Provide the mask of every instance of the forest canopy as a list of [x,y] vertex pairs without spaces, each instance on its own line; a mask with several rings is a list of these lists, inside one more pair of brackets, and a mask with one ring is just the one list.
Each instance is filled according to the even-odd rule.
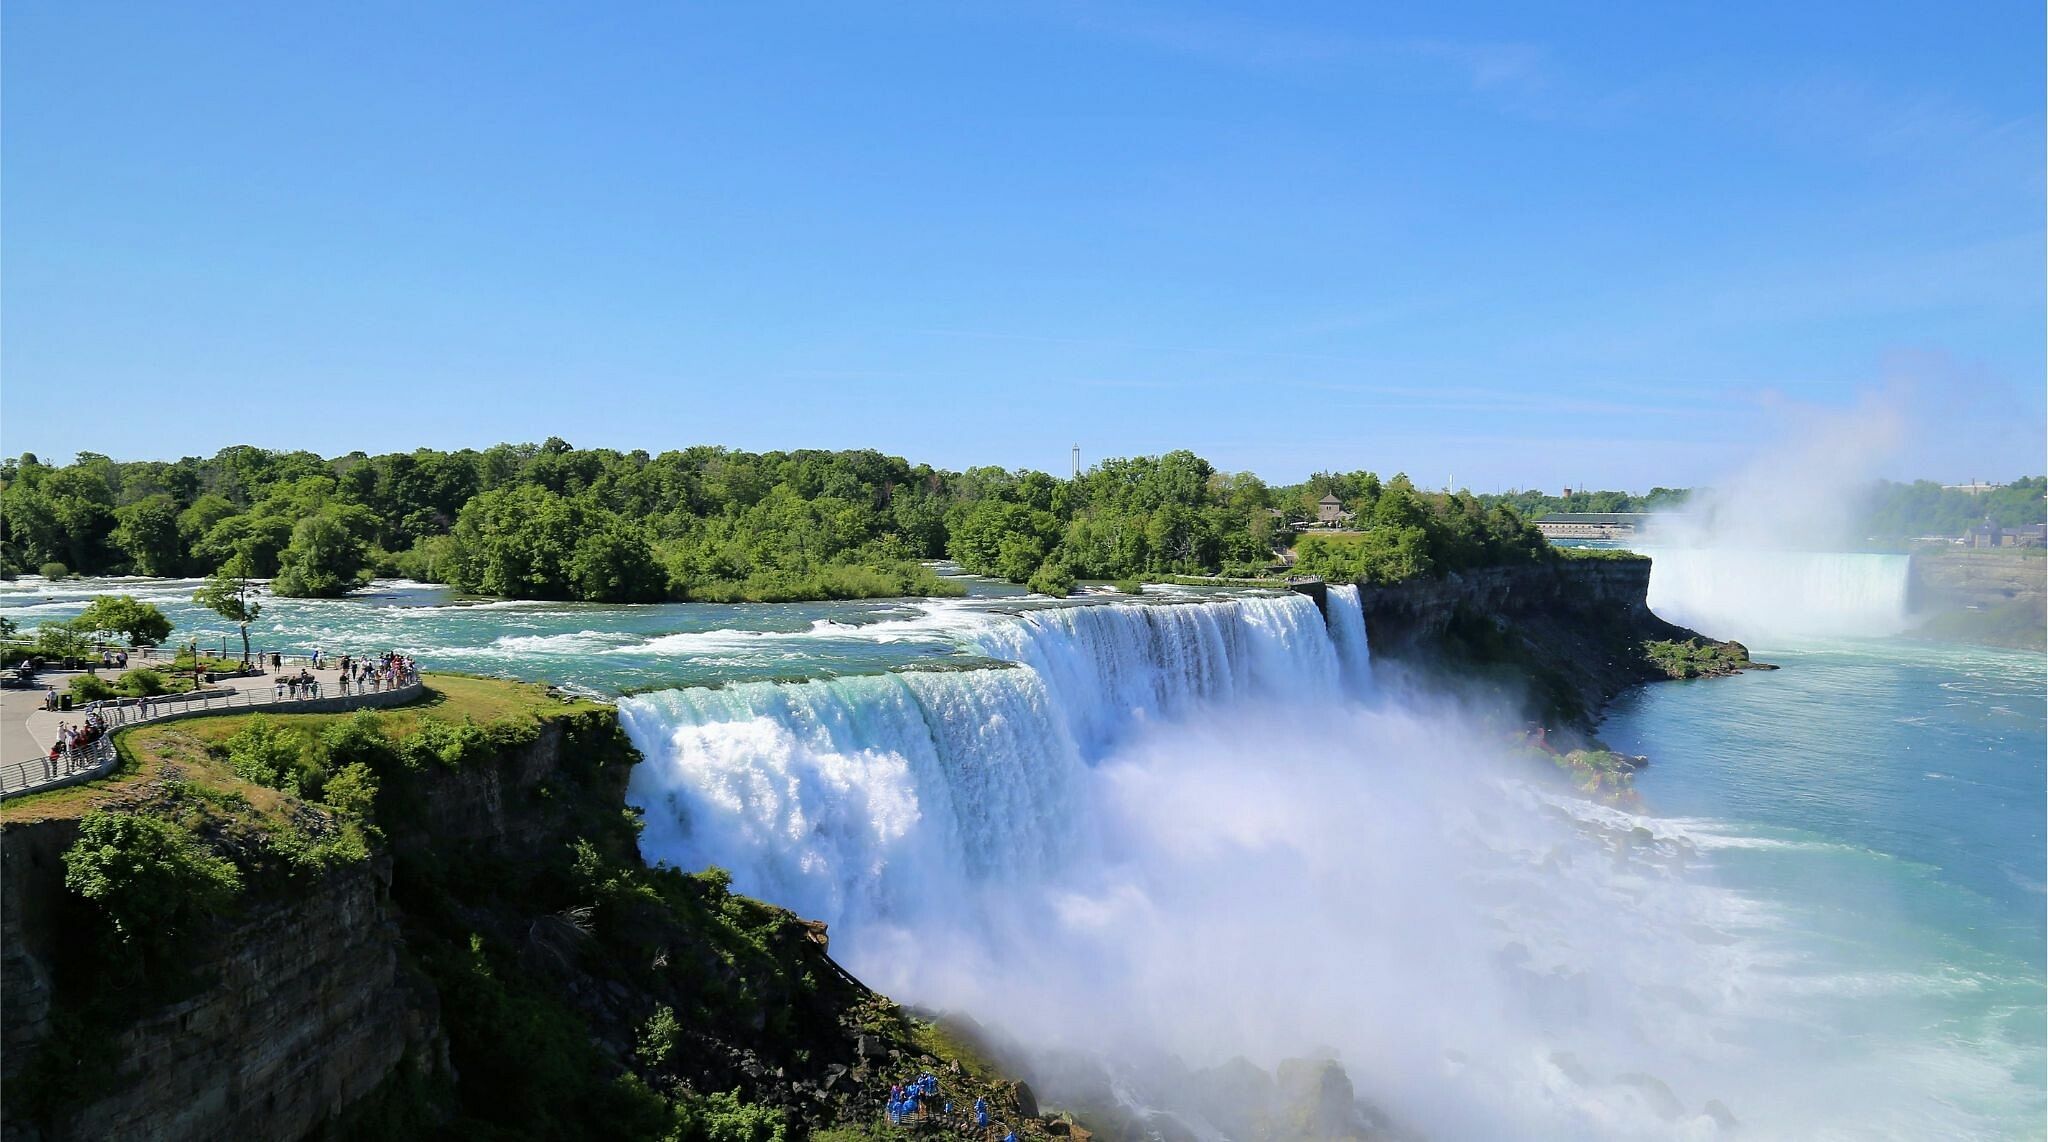
[[1250,473],[1223,473],[1192,452],[1107,460],[1075,479],[983,466],[956,473],[867,450],[750,453],[703,446],[659,454],[578,448],[554,437],[542,444],[336,457],[236,445],[209,458],[124,462],[88,452],[59,467],[29,454],[0,463],[0,572],[209,576],[231,561],[284,596],[339,596],[382,574],[448,584],[463,592],[535,599],[629,602],[666,600],[777,601],[959,593],[927,564],[951,558],[969,572],[1060,591],[1078,579],[1268,574],[1324,495],[1336,495],[1364,533],[1359,541],[1308,545],[1302,571],[1379,581],[1548,557],[1547,545],[1517,511],[1469,495],[1420,492],[1403,476],[1320,473],[1300,485],[1271,487]]

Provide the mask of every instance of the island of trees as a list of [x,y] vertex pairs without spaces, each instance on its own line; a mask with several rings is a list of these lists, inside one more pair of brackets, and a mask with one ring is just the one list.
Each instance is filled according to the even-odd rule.
[[776,601],[959,593],[928,561],[951,558],[968,571],[1063,594],[1079,579],[1121,580],[1172,575],[1264,576],[1325,495],[1336,495],[1358,527],[1299,545],[1299,570],[1338,578],[1391,581],[1480,565],[1541,560],[1553,553],[1517,510],[1464,493],[1424,493],[1403,476],[1321,473],[1298,485],[1273,486],[1248,473],[1223,473],[1189,451],[1106,461],[1076,479],[983,466],[956,473],[867,450],[750,453],[705,446],[659,454],[578,448],[552,438],[543,444],[337,457],[236,445],[208,458],[123,462],[89,452],[60,467],[29,454],[0,463],[0,573],[214,576],[219,580],[270,579],[277,595],[331,598],[384,574],[448,584],[463,592],[516,598],[597,601]]

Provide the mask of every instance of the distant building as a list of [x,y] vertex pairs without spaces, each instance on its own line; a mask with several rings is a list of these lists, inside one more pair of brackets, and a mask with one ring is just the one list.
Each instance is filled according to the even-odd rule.
[[2032,547],[2048,546],[2048,525],[2038,524],[2023,525],[2012,529],[2006,529],[1988,518],[1968,529],[1959,542],[1969,548]]
[[2003,545],[2003,532],[1998,524],[1987,518],[1981,522],[1969,528],[1962,538],[1963,545],[1972,548],[1995,548]]
[[1943,485],[1942,490],[1947,491],[1955,491],[1970,495],[1980,495],[2004,487],[2005,485],[1974,480],[1968,483],[1953,485]]
[[1650,519],[1649,513],[1588,513],[1551,513],[1535,521],[1536,528],[1548,539],[1571,539],[1602,540],[1634,537]]
[[1341,500],[1333,495],[1327,495],[1318,501],[1318,523],[1324,526],[1333,527],[1340,525],[1348,515],[1343,510]]

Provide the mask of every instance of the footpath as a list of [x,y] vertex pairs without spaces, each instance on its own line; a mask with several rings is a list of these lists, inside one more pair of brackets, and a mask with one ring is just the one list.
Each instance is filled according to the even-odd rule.
[[[280,678],[299,676],[300,670],[288,665],[276,674],[222,678],[193,693],[144,699],[123,698],[94,704],[108,732],[139,723],[209,711],[280,710],[309,706],[322,711],[389,704],[399,695],[418,692],[419,682],[398,689],[342,695],[338,669],[305,670],[316,682],[295,694],[278,688]],[[61,693],[76,672],[46,672],[41,676],[53,685],[40,689],[0,690],[0,798],[75,781],[82,770],[90,770],[106,759],[102,750],[85,757],[65,758],[53,767],[48,761],[49,749],[59,741],[59,727],[84,725],[88,709],[46,710],[46,695],[52,688]]]

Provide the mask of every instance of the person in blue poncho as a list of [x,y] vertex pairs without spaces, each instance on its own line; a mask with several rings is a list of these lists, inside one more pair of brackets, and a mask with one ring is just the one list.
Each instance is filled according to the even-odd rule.
[[974,1106],[976,1124],[978,1129],[986,1130],[990,1124],[989,1112],[985,1098],[977,1097]]
[[1013,1131],[1006,1133],[1003,1142],[1019,1142],[1015,1133]]

